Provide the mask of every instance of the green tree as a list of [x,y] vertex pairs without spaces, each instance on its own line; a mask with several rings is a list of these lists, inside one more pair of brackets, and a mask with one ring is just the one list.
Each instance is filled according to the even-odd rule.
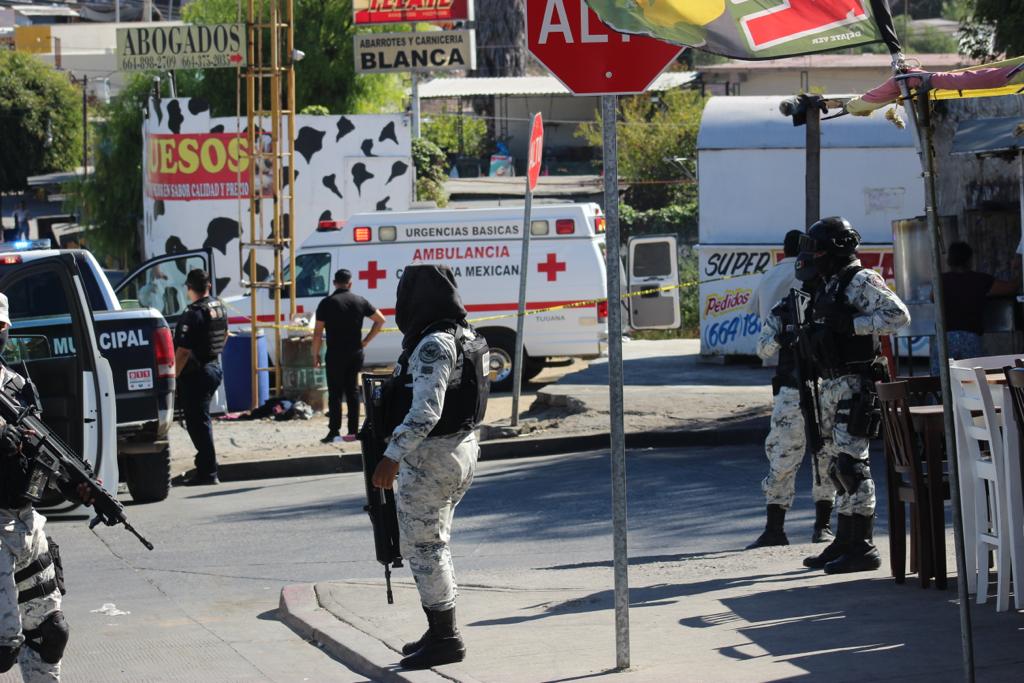
[[0,154],[0,192],[18,191],[27,188],[27,177],[38,174],[73,169],[82,163],[82,145],[81,92],[69,82],[67,75],[56,71],[29,54],[5,50],[0,52]]
[[[1024,4],[1018,0],[969,0],[962,5],[961,30],[962,37],[981,35],[985,37],[991,34],[993,49],[988,50],[996,54],[1005,54],[1012,57],[1024,54]],[[978,49],[978,54],[984,50]]]
[[79,209],[86,223],[94,227],[88,236],[90,248],[105,261],[111,258],[126,266],[134,263],[141,252],[139,241],[142,216],[142,136],[141,131],[146,100],[151,90],[151,74],[140,74],[129,78],[124,88],[100,110],[100,121],[95,130],[93,151],[94,171],[87,179],[71,188],[72,201]]
[[[388,74],[356,75],[352,39],[357,30],[353,23],[351,0],[294,0],[295,26],[294,45],[306,55],[296,66],[296,103],[299,110],[308,105],[323,105],[333,114],[377,113],[399,111],[403,99],[402,80],[397,76]],[[200,97],[210,102],[212,114],[216,116],[233,115],[236,111],[238,87],[235,69],[210,69],[177,72],[178,92],[184,96]],[[245,22],[246,5],[242,5],[243,16],[239,18],[237,0],[196,0],[183,7],[182,16],[186,22],[201,24]],[[245,106],[243,99],[240,110],[244,116]],[[269,47],[265,45],[264,49],[269,55]],[[240,93],[245,98],[244,86]]]
[[[696,196],[696,139],[705,100],[698,91],[676,89],[654,94],[648,94],[620,99],[620,113],[617,127],[619,155],[619,174],[630,187],[625,194],[625,203],[639,211],[694,204]],[[602,125],[599,114],[595,114],[598,120],[580,125],[576,134],[598,149],[602,146]]]
[[487,125],[483,119],[444,112],[440,114],[432,115],[425,119],[422,126],[422,135],[433,142],[448,156],[463,155],[471,157],[481,157],[488,148]]
[[412,139],[412,155],[416,176],[416,200],[421,201],[435,201],[440,208],[447,204],[447,195],[444,188],[444,183],[447,177],[446,172],[447,165],[445,155],[437,145],[423,137]]

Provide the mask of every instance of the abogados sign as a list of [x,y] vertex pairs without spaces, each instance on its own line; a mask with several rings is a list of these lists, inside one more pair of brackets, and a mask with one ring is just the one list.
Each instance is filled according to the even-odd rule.
[[122,71],[193,69],[247,67],[247,34],[245,24],[185,25],[166,26],[158,23],[142,23],[129,28],[118,28],[116,40],[118,69]]

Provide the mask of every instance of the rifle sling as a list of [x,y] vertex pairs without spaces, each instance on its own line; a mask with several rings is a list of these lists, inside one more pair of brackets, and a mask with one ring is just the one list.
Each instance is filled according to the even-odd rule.
[[18,599],[19,605],[29,601],[43,597],[58,590],[58,585],[55,578],[51,578],[39,583],[24,591],[19,591]]

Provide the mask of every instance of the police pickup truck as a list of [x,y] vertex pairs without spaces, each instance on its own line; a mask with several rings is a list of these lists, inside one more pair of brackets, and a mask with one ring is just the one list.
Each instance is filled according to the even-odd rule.
[[[173,419],[174,373],[174,352],[171,331],[161,311],[138,305],[138,281],[131,272],[114,290],[93,255],[83,250],[38,249],[49,242],[0,245],[0,282],[11,279],[4,292],[11,302],[12,338],[19,340],[18,348],[36,361],[44,357],[52,364],[82,356],[82,323],[77,323],[67,297],[61,297],[60,269],[26,267],[54,262],[64,263],[80,283],[92,314],[90,343],[109,364],[116,401],[117,468],[136,502],[155,502],[167,497],[170,484],[170,453],[167,435]],[[62,388],[68,398],[75,396],[72,383]],[[60,412],[59,406],[48,411],[52,417]],[[119,295],[131,300],[123,306]],[[55,395],[61,387],[53,387]]]

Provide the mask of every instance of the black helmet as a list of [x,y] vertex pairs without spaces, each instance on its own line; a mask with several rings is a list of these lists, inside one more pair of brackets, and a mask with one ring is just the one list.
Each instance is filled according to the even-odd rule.
[[798,258],[798,265],[812,260],[818,272],[826,277],[834,274],[847,264],[854,260],[861,239],[859,234],[846,219],[836,216],[821,219],[809,227],[806,234],[801,239],[801,254]]

